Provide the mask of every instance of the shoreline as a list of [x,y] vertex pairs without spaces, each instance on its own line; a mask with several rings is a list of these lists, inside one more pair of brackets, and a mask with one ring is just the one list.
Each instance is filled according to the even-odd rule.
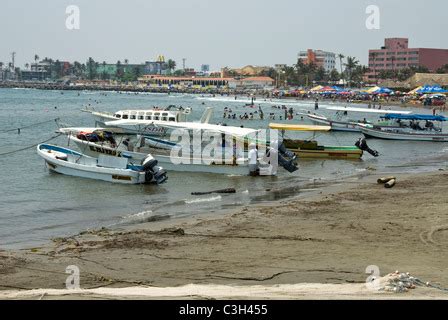
[[[374,299],[403,298],[410,299],[447,298],[446,293],[434,289],[418,288],[407,293],[392,296],[359,289],[366,278],[365,267],[378,264],[382,275],[398,270],[410,273],[428,281],[434,281],[442,287],[448,287],[448,275],[444,271],[448,258],[448,218],[445,213],[448,206],[445,199],[445,191],[448,184],[448,174],[442,170],[430,173],[412,174],[397,174],[397,185],[389,190],[376,183],[377,174],[369,174],[352,181],[328,185],[311,194],[306,194],[276,202],[239,208],[218,217],[212,214],[126,226],[117,230],[102,229],[83,232],[76,236],[56,239],[53,243],[37,248],[0,252],[0,298],[35,298],[31,289],[45,288],[64,289],[66,276],[65,269],[68,265],[78,265],[81,271],[81,285],[82,289],[145,287],[156,289],[164,288],[176,297],[193,298],[180,289],[187,285],[200,286],[199,297],[217,297],[207,290],[216,286],[244,286],[235,296],[224,294],[224,298],[250,298],[250,295],[237,296],[255,286],[265,286],[265,298],[323,299],[332,298]],[[129,298],[129,296],[99,289],[89,293],[75,292],[69,297],[87,298],[93,294],[98,298]],[[163,298],[165,294],[154,294],[158,290],[140,294],[140,298]],[[286,289],[281,293],[273,293],[271,288],[281,285]],[[54,297],[65,296],[64,291],[56,291]]]
[[[301,101],[314,102],[315,96],[305,98],[299,97],[279,96],[281,97],[272,96],[269,91],[257,89],[229,89],[209,88],[205,90],[190,88],[181,89],[179,88],[170,88],[160,87],[162,88],[150,87],[144,88],[133,85],[112,85],[108,86],[92,85],[86,85],[72,86],[60,83],[40,83],[8,82],[0,82],[0,88],[15,89],[28,89],[45,90],[68,91],[94,91],[126,93],[131,93],[180,94],[208,95],[229,96],[247,96],[248,100],[252,96],[256,98],[283,100],[288,102],[295,101]],[[441,109],[443,107],[437,106],[424,107],[422,103],[404,103],[398,100],[376,101],[384,107],[396,106],[406,108],[431,108]],[[320,97],[320,101],[332,103],[348,103],[346,99],[333,99]],[[368,104],[371,100],[353,100],[348,104]],[[257,104],[256,99],[253,104]]]

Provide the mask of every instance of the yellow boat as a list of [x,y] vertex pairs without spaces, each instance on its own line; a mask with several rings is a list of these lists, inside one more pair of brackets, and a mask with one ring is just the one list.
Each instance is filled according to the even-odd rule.
[[[354,159],[352,160],[360,159],[363,154],[362,150],[355,146],[320,146],[317,141],[313,140],[282,139],[286,148],[297,154],[299,158],[310,158],[333,159],[343,159],[347,160]],[[268,128],[281,130],[284,134],[285,131],[308,131],[312,132],[321,131],[330,131],[332,127],[328,126],[298,125],[271,123]]]

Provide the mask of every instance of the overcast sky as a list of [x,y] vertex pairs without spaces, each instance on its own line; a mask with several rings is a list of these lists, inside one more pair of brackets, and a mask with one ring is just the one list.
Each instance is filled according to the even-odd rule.
[[[409,37],[411,47],[448,48],[448,20],[446,16],[448,9],[448,0],[315,0],[311,1],[290,0],[127,0],[0,0],[0,61],[9,62],[11,51],[17,51],[16,66],[21,66],[33,60],[34,54],[55,59],[85,62],[90,55],[97,61],[115,62],[127,58],[133,64],[155,59],[160,53],[169,58],[173,58],[180,68],[184,57],[188,66],[197,68],[202,64],[210,64],[212,71],[225,66],[236,67],[247,65],[273,65],[277,63],[296,63],[298,51],[313,48],[326,50],[357,57],[363,64],[367,64],[368,50],[382,46],[385,37]],[[365,12],[367,5],[376,5],[380,8],[381,18],[380,30],[369,30],[364,26],[367,16]],[[80,8],[80,30],[67,30],[66,25],[66,6],[74,4]]]

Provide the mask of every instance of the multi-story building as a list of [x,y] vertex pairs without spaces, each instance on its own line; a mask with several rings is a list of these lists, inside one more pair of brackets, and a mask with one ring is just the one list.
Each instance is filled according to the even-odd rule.
[[48,71],[44,70],[22,70],[20,74],[22,82],[23,81],[45,81],[50,79],[50,75]]
[[369,65],[370,71],[368,75],[369,79],[375,79],[380,71],[395,70],[406,68],[422,66],[427,68],[432,72],[434,72],[443,65],[448,64],[448,49],[415,48],[409,48],[409,42],[408,38],[386,38],[384,46],[379,49],[375,49],[369,50]]
[[336,55],[335,53],[319,50],[308,49],[307,51],[300,51],[298,55],[298,60],[301,60],[305,64],[312,64],[316,65],[319,69],[321,67],[325,69],[325,71],[330,72],[336,68]]

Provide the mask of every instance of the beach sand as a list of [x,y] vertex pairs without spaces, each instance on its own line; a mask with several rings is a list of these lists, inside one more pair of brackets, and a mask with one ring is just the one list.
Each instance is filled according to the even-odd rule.
[[[118,230],[100,230],[85,232],[70,238],[60,238],[41,248],[12,251],[0,251],[0,299],[72,298],[87,299],[110,298],[114,299],[133,298],[149,299],[162,298],[235,298],[306,299],[448,299],[448,292],[431,288],[421,287],[398,294],[368,289],[365,283],[367,277],[366,268],[371,265],[378,266],[381,276],[399,270],[444,288],[448,288],[448,173],[441,171],[430,174],[397,175],[397,185],[389,190],[376,182],[377,176],[371,174],[361,179],[320,188],[315,194],[265,204],[244,207],[225,215],[216,216],[210,215],[139,224]],[[70,265],[79,266],[81,291],[65,291],[66,269]]]

